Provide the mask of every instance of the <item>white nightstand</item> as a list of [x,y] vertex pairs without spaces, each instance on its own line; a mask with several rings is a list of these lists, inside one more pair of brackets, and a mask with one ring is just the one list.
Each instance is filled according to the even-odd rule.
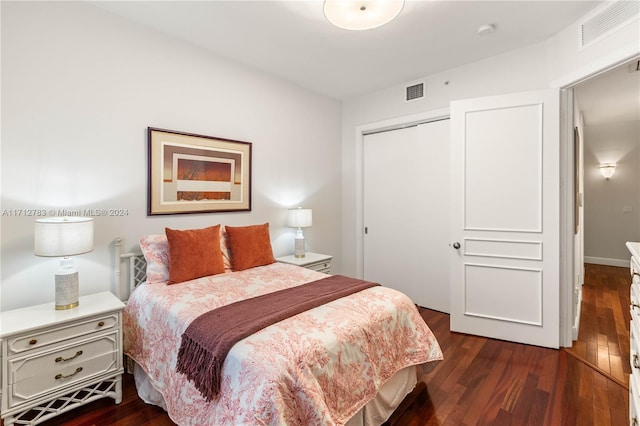
[[285,256],[276,258],[277,261],[283,263],[292,264],[328,274],[331,272],[331,261],[333,256],[307,252],[303,258],[297,258],[293,255]]
[[109,291],[92,295],[80,297],[80,304],[77,308],[56,311],[53,303],[2,312],[0,318],[2,385],[1,415],[5,426],[35,424],[45,421],[57,415],[101,398],[109,397],[120,403],[122,399],[123,356],[122,351],[122,311],[124,304]]

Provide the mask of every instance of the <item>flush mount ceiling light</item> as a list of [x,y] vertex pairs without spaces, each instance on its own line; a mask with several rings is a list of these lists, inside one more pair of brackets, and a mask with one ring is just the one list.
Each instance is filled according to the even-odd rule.
[[404,4],[404,0],[325,0],[324,5],[324,12],[325,16],[329,22],[338,27],[349,30],[365,30],[379,27],[393,20],[401,11]]

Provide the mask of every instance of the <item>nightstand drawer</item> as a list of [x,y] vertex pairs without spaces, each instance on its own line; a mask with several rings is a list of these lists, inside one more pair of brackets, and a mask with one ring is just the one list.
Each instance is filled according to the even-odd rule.
[[631,375],[635,378],[636,382],[640,383],[640,328],[637,320],[631,320],[630,323],[630,358],[629,360],[631,368]]
[[638,393],[638,384],[635,377],[632,375],[630,375],[629,382],[629,418],[631,426],[636,426],[640,424],[640,417],[639,419],[640,408],[638,404],[640,400],[640,396]]
[[58,388],[113,371],[117,371],[120,367],[119,350],[119,334],[116,332],[89,339],[61,349],[34,353],[26,356],[13,358],[8,362],[9,388],[9,406],[12,407],[49,392]]
[[640,321],[640,293],[639,289],[640,285],[633,283],[630,287],[630,308],[631,316],[632,320],[636,321]]
[[279,262],[300,266],[309,269],[327,274],[331,273],[331,264],[333,256],[323,254],[308,252],[304,257],[298,258],[293,255],[291,255],[275,258]]
[[8,348],[9,354],[17,354],[29,350],[87,335],[91,333],[118,328],[118,314],[110,314],[108,315],[98,316],[74,323],[43,329],[13,337],[8,338]]
[[319,262],[306,265],[305,267],[316,271],[324,273],[329,274],[331,270],[331,262],[329,261],[325,261],[323,262]]

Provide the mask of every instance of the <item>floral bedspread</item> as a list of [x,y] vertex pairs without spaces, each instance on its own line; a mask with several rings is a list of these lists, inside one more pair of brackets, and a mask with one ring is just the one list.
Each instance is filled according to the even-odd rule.
[[410,299],[398,291],[378,286],[329,303],[270,326],[235,344],[229,353],[223,365],[220,397],[207,403],[198,390],[181,374],[176,372],[176,361],[182,334],[192,320],[202,313],[232,302],[317,280],[327,276],[318,272],[288,264],[275,263],[266,266],[201,278],[180,284],[143,284],[132,293],[124,312],[124,351],[145,370],[152,384],[164,397],[170,417],[179,425],[340,425],[346,422],[376,395],[378,389],[398,371],[404,367],[426,363],[442,357],[439,345]]

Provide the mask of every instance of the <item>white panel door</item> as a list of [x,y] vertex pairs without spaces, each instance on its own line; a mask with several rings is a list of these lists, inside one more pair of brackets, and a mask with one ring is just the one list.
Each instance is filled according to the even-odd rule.
[[450,296],[449,245],[449,119],[407,128],[384,132],[365,136],[363,146],[364,191],[364,278],[404,292],[418,305],[444,312],[449,312]]
[[451,102],[451,297],[451,330],[505,340],[557,348],[559,343],[559,95],[557,89]]

